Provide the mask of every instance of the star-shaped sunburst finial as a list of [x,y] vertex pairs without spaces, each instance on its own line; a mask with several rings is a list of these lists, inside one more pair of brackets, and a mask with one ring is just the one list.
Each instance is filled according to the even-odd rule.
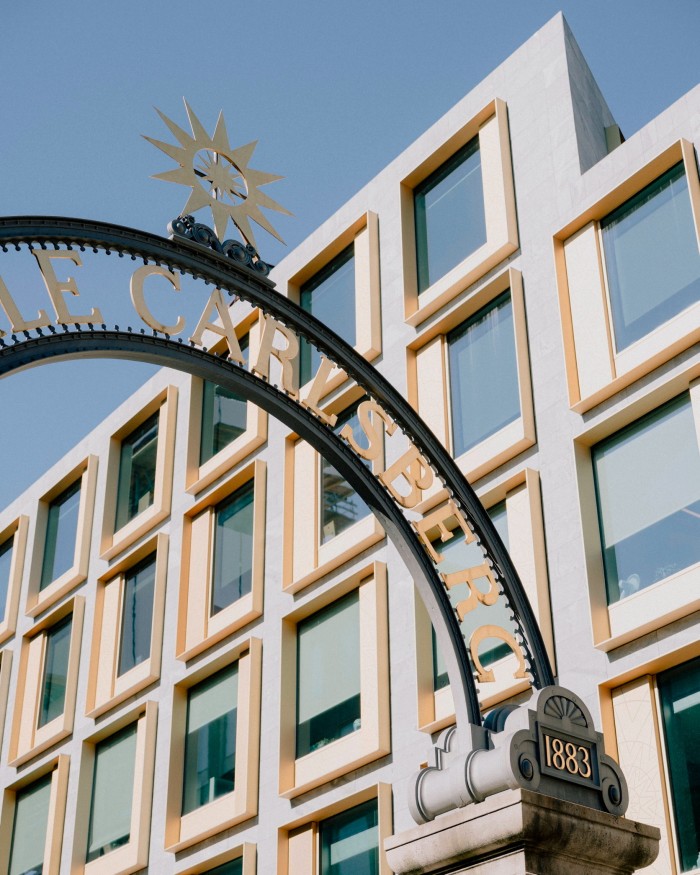
[[263,192],[260,187],[283,177],[253,169],[248,165],[258,141],[233,149],[230,144],[223,116],[220,112],[213,136],[209,135],[185,99],[185,105],[192,132],[192,136],[157,109],[156,111],[180,145],[170,144],[144,135],[144,138],[173,159],[180,167],[154,175],[154,178],[186,185],[192,189],[182,214],[190,213],[207,206],[211,208],[216,236],[223,242],[229,219],[233,221],[245,241],[257,248],[250,221],[254,221],[277,239],[284,242],[262,212],[261,207],[288,215],[292,214]]

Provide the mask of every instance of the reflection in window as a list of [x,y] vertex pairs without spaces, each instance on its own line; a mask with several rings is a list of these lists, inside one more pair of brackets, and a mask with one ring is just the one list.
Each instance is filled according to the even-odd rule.
[[254,516],[254,481],[251,480],[216,507],[216,521],[214,545],[213,580],[210,611],[213,616],[251,591],[252,581],[253,534]]
[[[355,289],[355,272],[354,246],[353,243],[311,279],[300,287],[300,304],[303,310],[313,315],[354,347],[356,340]],[[316,372],[320,363],[320,354],[309,342],[300,338],[300,384],[304,385]]]
[[297,627],[297,725],[296,756],[301,757],[361,728],[359,601],[359,592],[356,590],[300,622]]
[[0,624],[4,621],[10,581],[10,576],[13,552],[14,536],[12,536],[0,546]]
[[[324,544],[348,528],[369,513],[369,508],[351,486],[330,463],[321,457],[320,461],[321,481],[321,506],[320,511],[321,543]],[[338,417],[334,430],[338,434],[347,423],[351,426],[355,441],[361,446],[366,446],[367,440],[361,428],[355,404]]]
[[486,242],[486,229],[479,143],[477,136],[427,178],[414,192],[418,283],[419,294],[425,290]]
[[115,530],[119,529],[153,504],[155,491],[159,411],[144,422],[122,441],[121,447]]
[[155,555],[148,558],[126,573],[124,584],[122,618],[119,651],[118,677],[122,675],[150,657],[156,563]]
[[64,711],[70,649],[70,644],[72,621],[72,616],[69,615],[46,633],[44,665],[38,721],[38,729],[60,716]]
[[592,451],[608,598],[609,603],[613,603],[691,566],[700,561],[700,454],[689,395],[685,394],[597,445]]
[[40,585],[40,589],[43,589],[71,568],[74,564],[78,520],[80,501],[81,480],[79,479],[50,503],[49,507]]
[[[246,429],[246,419],[247,409],[245,399],[235,393],[205,379],[203,386],[200,450],[199,464],[202,465],[244,433]],[[239,342],[241,350],[246,361],[248,357],[249,336],[245,335]]]
[[624,349],[700,299],[700,256],[683,162],[679,163],[608,216],[601,224],[616,346],[618,350]]
[[9,875],[41,875],[43,868],[51,791],[51,774],[24,789],[16,793],[15,811],[10,854]]
[[321,822],[320,827],[321,867],[321,875],[379,875],[379,842],[377,800],[370,800]]
[[453,448],[454,455],[459,456],[521,416],[512,302],[510,292],[505,292],[449,334],[448,339]]
[[[433,545],[437,552],[445,557],[439,566],[440,573],[448,573],[482,563],[481,554],[475,544],[465,545],[459,529],[448,542],[437,541]],[[488,607],[491,612],[487,618],[484,614],[485,606],[479,604],[475,610],[467,614],[462,622],[462,628],[468,646],[470,635],[478,626],[489,623],[502,626],[508,631],[513,631],[513,624],[509,619],[510,613],[497,604]],[[449,682],[445,661],[438,647],[434,627],[432,629],[433,683],[435,691],[448,686]],[[480,659],[483,666],[487,667],[510,653],[510,647],[496,639],[487,639],[479,651]],[[487,511],[506,549],[509,549],[506,502],[502,501]],[[464,587],[457,587],[454,591],[458,594]],[[478,622],[473,619],[474,615],[478,615]]]
[[234,790],[238,686],[238,664],[236,663],[193,687],[188,691],[188,699],[182,813],[186,814]]
[[660,694],[673,807],[681,872],[696,871],[700,866],[700,659],[690,662],[658,675],[658,685]]
[[89,827],[87,855],[86,861],[90,862],[111,852],[128,843],[130,837],[133,791],[134,787],[137,732],[137,724],[135,723],[96,745]]
[[204,875],[242,875],[243,869],[242,870],[243,858],[239,856],[239,858],[223,864],[207,871]]

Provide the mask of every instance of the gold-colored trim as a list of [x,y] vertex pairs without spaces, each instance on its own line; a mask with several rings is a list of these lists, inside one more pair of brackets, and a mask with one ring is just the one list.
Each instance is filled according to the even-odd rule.
[[[29,525],[29,517],[22,514],[0,532],[0,545],[4,545],[9,539],[13,537],[12,554],[9,571],[8,588],[3,613],[3,618],[0,624],[0,645],[15,635],[20,596],[20,592],[26,554],[26,548]],[[0,740],[2,735],[0,730]]]
[[257,849],[255,843],[245,842],[241,844],[222,852],[208,857],[206,862],[191,866],[181,871],[178,870],[177,875],[205,875],[213,869],[224,864],[242,858],[242,875],[256,875],[256,861]]

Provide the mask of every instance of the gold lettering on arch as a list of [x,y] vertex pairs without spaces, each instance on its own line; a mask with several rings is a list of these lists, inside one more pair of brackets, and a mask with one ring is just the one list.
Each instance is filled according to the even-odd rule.
[[[479,603],[489,606],[495,604],[499,596],[499,588],[491,568],[486,562],[479,565],[446,574],[440,574],[448,590],[465,583],[469,590],[469,596],[457,603],[456,609],[461,622],[467,613],[475,609]],[[476,581],[484,577],[488,582],[489,586],[485,593],[476,587]]]
[[499,626],[491,625],[484,625],[476,629],[470,637],[468,645],[474,666],[477,672],[477,681],[481,683],[488,683],[496,681],[493,669],[486,669],[481,663],[478,651],[481,643],[488,638],[496,638],[501,640],[511,649],[518,661],[518,666],[513,676],[516,679],[526,679],[528,675],[526,669],[524,653],[512,634]]

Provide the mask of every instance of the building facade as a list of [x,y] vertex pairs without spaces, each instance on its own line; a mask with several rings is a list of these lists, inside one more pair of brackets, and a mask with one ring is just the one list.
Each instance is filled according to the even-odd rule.
[[[163,370],[0,514],[0,871],[115,875],[133,872],[310,875],[387,874],[381,839],[412,824],[405,799],[410,776],[425,762],[434,735],[454,720],[451,693],[428,618],[396,549],[359,497],[310,446],[255,406],[187,374]],[[680,873],[700,868],[700,254],[700,197],[696,145],[700,140],[700,87],[689,93],[625,142],[563,18],[557,15],[274,269],[276,288],[334,328],[401,390],[456,459],[488,510],[518,569],[538,619],[559,680],[585,699],[630,782],[630,817],[661,827],[662,850],[650,873]],[[502,639],[472,635],[493,617],[479,597],[461,622],[478,664],[482,706],[527,699],[528,683]],[[335,374],[322,408],[356,434],[361,393],[341,374]],[[256,356],[261,340],[258,315],[235,304],[231,312],[246,359]],[[319,365],[316,350],[302,344],[297,380],[303,388]],[[437,540],[446,574],[472,545]],[[448,498],[437,486],[422,494],[422,509],[438,508]]]

